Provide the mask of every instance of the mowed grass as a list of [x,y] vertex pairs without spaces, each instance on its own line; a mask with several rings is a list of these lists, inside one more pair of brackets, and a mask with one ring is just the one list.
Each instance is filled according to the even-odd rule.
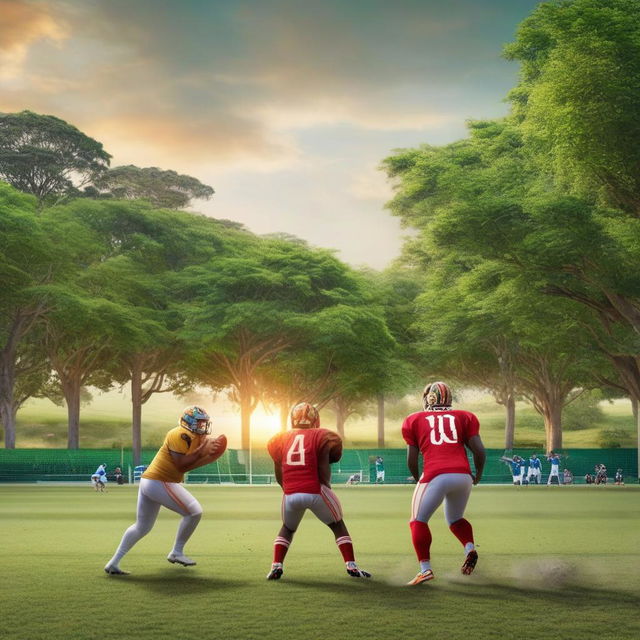
[[476,487],[466,513],[475,530],[481,560],[470,578],[459,574],[463,551],[446,526],[440,509],[432,519],[432,560],[437,580],[413,589],[403,585],[417,570],[407,524],[412,487],[337,487],[360,565],[375,574],[371,581],[348,578],[330,531],[310,514],[305,516],[285,563],[285,575],[278,583],[264,580],[271,563],[272,543],[278,530],[281,494],[277,488],[188,486],[204,507],[204,517],[186,550],[199,564],[189,569],[166,562],[179,517],[163,509],[153,531],[128,553],[120,566],[132,572],[128,577],[109,577],[102,570],[135,514],[136,488],[111,486],[107,494],[96,494],[90,487],[0,486],[2,640],[159,639],[201,640],[364,639],[379,638],[385,640],[499,638],[627,639],[640,637],[639,518],[640,487]]

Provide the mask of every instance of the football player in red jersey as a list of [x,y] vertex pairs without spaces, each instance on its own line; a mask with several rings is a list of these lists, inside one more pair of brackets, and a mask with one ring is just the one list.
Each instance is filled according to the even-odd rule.
[[[424,411],[409,415],[403,422],[402,431],[403,437],[408,446],[407,455],[408,468],[417,483],[413,496],[410,526],[413,544],[420,564],[420,572],[407,584],[416,585],[432,580],[434,576],[430,563],[430,547],[432,538],[428,523],[431,516],[444,500],[445,517],[453,534],[458,538],[464,547],[466,556],[462,568],[462,574],[472,574],[479,555],[475,549],[472,526],[463,516],[472,486],[479,482],[483,471],[486,456],[484,447],[479,435],[479,423],[475,414],[465,411],[451,409],[451,393],[447,385],[442,382],[435,382],[427,385],[423,393]],[[476,475],[471,473],[465,447],[472,451]],[[418,458],[420,452],[423,457],[423,474],[419,475]]]
[[318,409],[307,403],[300,403],[293,407],[291,414],[291,430],[276,435],[267,443],[268,450],[274,462],[275,478],[284,491],[282,503],[282,516],[283,524],[274,542],[274,553],[272,567],[266,579],[275,581],[283,575],[283,562],[293,537],[306,510],[310,510],[334,532],[336,542],[345,562],[348,575],[358,578],[370,578],[371,574],[357,567],[352,542],[343,519],[341,504],[330,486],[331,472],[330,463],[339,461],[342,454],[342,442],[339,435],[321,427]]

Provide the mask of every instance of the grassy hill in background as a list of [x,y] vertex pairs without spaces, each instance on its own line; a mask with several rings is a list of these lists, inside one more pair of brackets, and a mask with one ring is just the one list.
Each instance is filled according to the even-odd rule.
[[[143,447],[155,447],[160,445],[167,430],[175,425],[182,409],[188,404],[200,404],[211,412],[214,433],[227,433],[232,448],[239,446],[239,414],[233,405],[220,396],[214,401],[210,395],[193,394],[187,397],[177,397],[170,394],[155,394],[143,408]],[[130,446],[131,436],[129,399],[126,393],[112,391],[105,393],[94,391],[92,401],[81,409],[80,446],[88,448],[117,448]],[[48,447],[65,448],[67,440],[66,408],[56,406],[47,400],[29,400],[18,414],[17,447]],[[636,446],[636,430],[629,400],[617,400],[612,403],[604,402],[600,404],[601,416],[598,423],[582,430],[564,430],[564,444],[565,448],[596,448],[601,446],[603,431],[612,432],[614,440],[624,447]],[[482,438],[488,448],[502,448],[504,444],[504,410],[488,395],[472,391],[461,393],[455,407],[475,412],[480,420]],[[529,447],[542,447],[544,436],[542,418],[527,404],[522,402],[517,405],[516,422],[516,446]],[[352,447],[375,447],[377,442],[377,417],[373,414],[362,417],[353,416],[346,423],[346,445]],[[389,412],[386,418],[386,445],[391,448],[404,447],[400,431],[403,415],[420,409],[419,398],[406,398],[402,403],[388,406]],[[260,408],[253,419],[254,447],[261,447],[280,427],[277,412],[269,414]],[[335,419],[330,410],[322,410],[322,426],[334,429]]]

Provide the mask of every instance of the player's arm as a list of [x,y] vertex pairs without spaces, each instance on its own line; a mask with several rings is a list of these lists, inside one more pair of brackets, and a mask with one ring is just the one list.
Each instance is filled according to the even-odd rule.
[[331,474],[330,459],[331,447],[329,443],[326,443],[318,452],[318,477],[320,484],[330,488],[331,486]]
[[171,450],[170,451],[172,459],[179,472],[184,473],[216,461],[224,452],[227,446],[227,440],[224,434],[214,438],[202,438],[200,442],[192,453],[184,454]]
[[283,488],[282,471],[281,462],[279,461],[274,460],[274,475],[277,482]]
[[419,449],[412,445],[408,445],[407,450],[407,465],[410,472],[417,483],[420,478],[418,461],[419,457]]
[[473,477],[473,483],[474,485],[478,484],[482,476],[486,459],[486,451],[479,435],[474,435],[467,441],[466,445],[472,452],[475,470],[475,473]]

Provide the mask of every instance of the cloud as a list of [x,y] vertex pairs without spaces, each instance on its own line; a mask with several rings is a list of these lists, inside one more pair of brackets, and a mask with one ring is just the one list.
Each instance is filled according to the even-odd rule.
[[53,15],[51,9],[47,4],[22,0],[0,0],[0,14],[2,18],[0,22],[0,79],[12,79],[20,74],[30,48],[35,43],[42,40],[47,40],[54,43],[60,43],[68,37],[68,28],[63,20]]

